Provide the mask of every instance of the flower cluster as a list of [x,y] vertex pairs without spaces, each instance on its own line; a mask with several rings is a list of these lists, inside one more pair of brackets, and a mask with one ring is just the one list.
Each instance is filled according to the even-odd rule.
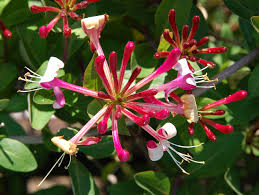
[[[197,54],[203,53],[214,54],[223,53],[227,51],[226,47],[207,48],[203,48],[199,48],[204,45],[209,41],[209,37],[207,36],[204,37],[198,41],[194,39],[194,37],[198,29],[200,24],[200,20],[199,16],[194,16],[192,20],[192,27],[188,36],[189,27],[188,25],[184,25],[182,29],[181,38],[180,37],[178,29],[176,25],[175,16],[175,11],[173,8],[169,13],[169,23],[173,31],[173,33],[171,32],[167,29],[163,32],[163,36],[166,41],[174,48],[178,48],[181,50],[182,54],[181,53],[181,58],[185,58],[193,62],[197,62],[204,66],[207,66],[211,68],[215,67],[214,63],[195,56]],[[156,52],[154,56],[156,58],[167,57],[169,53],[170,52]],[[192,71],[194,71],[193,67],[188,63],[189,67]],[[173,34],[174,35],[174,39],[176,40],[173,40]]]
[[[183,26],[182,41],[180,41],[179,34],[175,22],[175,11],[171,10],[169,14],[169,20],[175,36],[175,42],[172,38],[171,34],[167,29],[163,34],[164,38],[174,47],[170,52],[159,52],[154,55],[157,57],[166,57],[165,61],[149,75],[139,81],[136,80],[141,71],[141,67],[136,67],[127,81],[124,77],[127,65],[131,55],[135,47],[134,43],[130,41],[125,45],[122,61],[117,73],[117,54],[115,51],[111,52],[107,61],[101,46],[99,38],[101,33],[108,19],[108,15],[103,15],[86,18],[81,20],[82,29],[89,37],[92,49],[98,55],[94,62],[95,69],[103,84],[105,91],[97,91],[65,82],[57,77],[59,69],[64,67],[64,63],[60,60],[54,57],[50,58],[47,68],[43,76],[27,68],[29,72],[24,75],[24,78],[19,77],[19,80],[36,83],[35,88],[22,90],[19,92],[29,92],[42,89],[49,90],[53,89],[56,99],[52,108],[59,109],[65,105],[65,98],[61,88],[74,91],[89,96],[102,100],[105,104],[70,140],[66,140],[61,136],[52,138],[52,142],[65,152],[58,161],[62,160],[64,154],[75,155],[78,151],[77,145],[89,145],[98,143],[101,139],[100,137],[84,137],[89,130],[96,125],[99,134],[104,134],[107,130],[107,122],[110,117],[112,121],[112,135],[115,149],[120,160],[126,162],[129,158],[129,152],[122,147],[119,137],[118,122],[123,115],[127,118],[141,127],[157,141],[149,140],[146,145],[150,159],[157,162],[163,155],[163,151],[167,151],[175,163],[184,173],[188,174],[180,165],[179,157],[185,161],[204,164],[204,161],[196,161],[188,154],[184,154],[177,151],[174,147],[187,148],[191,148],[201,146],[181,146],[168,141],[177,134],[175,126],[168,122],[156,131],[149,124],[150,118],[155,118],[159,120],[163,120],[167,118],[178,114],[184,116],[187,120],[189,124],[189,134],[194,134],[194,123],[199,122],[203,127],[208,138],[213,141],[216,141],[216,137],[207,126],[208,125],[224,133],[231,133],[234,127],[230,125],[221,125],[207,118],[208,115],[224,115],[224,110],[209,110],[221,105],[240,100],[246,97],[246,91],[239,91],[225,98],[209,104],[198,110],[195,98],[192,94],[191,90],[199,87],[197,83],[207,82],[211,82],[206,75],[197,75],[201,72],[208,66],[213,67],[213,63],[192,56],[198,53],[220,53],[226,51],[225,47],[205,49],[197,49],[209,40],[206,36],[198,42],[193,39],[199,25],[199,16],[193,17],[193,25],[189,35],[187,38],[188,26]],[[46,27],[40,27],[40,35],[46,37],[50,30],[61,16],[64,20],[64,16],[70,15],[73,19],[75,10],[81,8],[94,1],[81,1],[86,4],[80,6],[73,1],[56,1],[62,9],[35,6],[31,7],[32,12],[49,11],[59,12],[59,14],[51,24]],[[172,69],[173,68],[178,73],[175,79],[161,85],[148,89],[140,90],[158,76]],[[204,69],[194,72],[187,60],[196,61],[206,66]],[[165,102],[156,98],[155,95],[163,91],[165,95]],[[178,96],[174,91],[179,88],[186,92],[181,96]],[[178,157],[173,157],[172,150]],[[169,100],[169,98],[174,99],[174,103]]]
[[71,33],[71,29],[69,26],[68,21],[68,17],[71,17],[72,19],[80,21],[83,18],[74,12],[77,10],[86,8],[89,4],[99,1],[100,0],[84,0],[79,3],[76,3],[77,0],[55,0],[55,1],[58,5],[61,8],[58,8],[50,6],[42,6],[32,5],[30,8],[31,12],[35,13],[46,12],[52,12],[57,13],[57,16],[53,19],[51,20],[47,26],[41,26],[39,29],[39,34],[42,38],[46,38],[51,30],[61,18],[63,21],[63,34],[65,38],[66,38],[70,37]]

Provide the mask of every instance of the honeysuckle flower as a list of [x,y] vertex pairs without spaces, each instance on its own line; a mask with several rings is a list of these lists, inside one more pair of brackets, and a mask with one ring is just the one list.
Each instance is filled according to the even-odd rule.
[[53,91],[56,97],[56,101],[53,104],[53,108],[57,109],[62,108],[65,104],[65,99],[63,93],[60,89],[56,84],[53,84],[54,79],[56,78],[58,74],[57,71],[62,68],[64,67],[64,63],[62,61],[55,57],[51,57],[49,60],[46,70],[43,76],[40,75],[34,72],[27,67],[24,67],[30,72],[27,72],[24,76],[24,78],[19,77],[18,80],[22,80],[26,82],[36,83],[38,84],[35,88],[27,90],[18,90],[18,92],[27,92],[36,91],[42,89],[53,89]]
[[66,153],[67,154],[69,155],[69,162],[67,166],[65,166],[65,169],[68,169],[69,166],[71,161],[71,156],[77,154],[78,150],[77,146],[80,145],[92,145],[97,143],[102,140],[101,139],[100,137],[87,137],[81,141],[77,142],[68,141],[64,139],[63,140],[63,136],[56,136],[51,139],[51,140],[53,143],[54,144],[62,150],[64,151],[49,171],[41,181],[41,182],[35,187],[40,188],[41,184],[45,181],[49,174],[50,174],[57,164],[58,164],[59,167],[62,163]]
[[[216,66],[213,62],[202,59],[203,58],[195,57],[194,55],[203,53],[214,54],[222,53],[226,52],[227,48],[225,47],[205,48],[201,48],[200,50],[200,47],[207,43],[209,41],[209,37],[207,36],[203,37],[201,40],[197,41],[193,38],[200,24],[200,20],[199,16],[194,16],[192,20],[192,27],[188,36],[189,27],[188,25],[184,25],[182,29],[181,38],[180,37],[178,29],[176,25],[175,18],[175,10],[173,9],[169,11],[169,23],[173,31],[174,32],[170,32],[167,28],[163,33],[163,36],[166,41],[170,43],[170,45],[174,48],[178,48],[181,50],[182,54],[181,53],[181,58],[185,58],[193,62],[197,62],[203,65],[203,66],[207,66],[211,68]],[[168,52],[156,52],[154,56],[156,58],[166,57],[168,56]],[[188,65],[191,71],[194,71],[193,67],[192,67],[189,62]],[[173,38],[173,34],[174,36],[174,41]]]
[[155,137],[159,143],[157,143],[153,140],[149,140],[146,145],[148,152],[149,157],[152,161],[156,161],[161,159],[163,155],[164,151],[167,151],[175,163],[181,170],[184,174],[190,174],[181,167],[181,162],[177,160],[174,156],[171,151],[172,151],[183,160],[187,162],[193,162],[202,164],[206,164],[205,163],[204,161],[197,161],[193,160],[190,154],[184,154],[176,150],[175,147],[182,148],[192,148],[200,146],[201,144],[193,146],[183,146],[175,144],[169,141],[167,141],[177,135],[177,131],[175,127],[172,123],[167,123],[161,127],[158,131],[153,130],[151,127],[146,127],[156,135]]
[[0,28],[2,31],[4,36],[8,38],[11,38],[12,34],[10,30],[6,28],[6,27],[2,21],[0,19]]
[[[119,76],[117,73],[117,56],[116,52],[111,52],[109,59],[109,64],[108,69],[112,77],[112,85],[110,85],[104,71],[105,63],[105,56],[98,56],[95,61],[95,68],[105,87],[107,94],[103,92],[102,96],[106,103],[104,107],[69,141],[77,142],[103,117],[103,118],[97,125],[98,132],[101,134],[105,133],[107,129],[107,122],[109,117],[112,116],[112,133],[115,149],[120,160],[125,162],[129,157],[129,153],[125,150],[122,147],[119,140],[118,127],[118,120],[121,118],[122,114],[140,126],[148,125],[150,116],[161,119],[165,119],[170,115],[170,111],[162,108],[154,110],[150,108],[140,106],[136,100],[142,99],[149,96],[153,96],[157,94],[157,90],[152,89],[145,90],[141,92],[135,92],[159,75],[171,69],[173,65],[177,62],[181,52],[178,49],[172,50],[167,59],[161,66],[148,76],[135,84],[131,86],[141,72],[141,68],[137,67],[132,73],[127,83],[123,87],[122,83],[128,61],[131,54],[134,48],[134,42],[128,42],[125,47]],[[140,116],[135,115],[131,110],[140,114]]]
[[196,103],[195,98],[192,94],[186,94],[180,97],[183,104],[184,116],[186,117],[189,124],[188,130],[189,134],[193,134],[194,132],[194,123],[195,123],[199,122],[202,126],[208,138],[212,141],[216,141],[216,137],[214,133],[209,129],[207,125],[211,126],[212,127],[225,134],[230,133],[234,130],[233,126],[231,125],[225,125],[219,124],[210,119],[209,119],[205,116],[214,115],[222,115],[226,114],[224,110],[209,110],[221,105],[226,104],[244,99],[246,97],[247,93],[246,91],[242,90],[241,90],[237,92],[224,98],[209,104],[205,106],[198,111]]
[[[119,75],[117,75],[117,52],[111,52],[109,59],[109,64],[105,73],[105,58],[103,55],[99,56],[95,59],[95,68],[105,87],[107,93],[100,91],[96,91],[92,90],[65,82],[57,78],[57,70],[64,66],[63,62],[55,58],[50,58],[47,69],[43,76],[33,72],[27,68],[31,72],[25,74],[25,78],[18,78],[22,81],[38,83],[40,86],[34,89],[20,91],[23,92],[28,92],[43,89],[59,89],[63,96],[62,91],[58,88],[62,88],[78,92],[95,98],[102,99],[106,103],[102,109],[90,120],[86,124],[74,137],[69,140],[69,143],[79,143],[83,136],[103,117],[103,119],[99,122],[97,127],[100,134],[104,134],[107,129],[107,123],[108,119],[112,114],[112,134],[116,151],[120,160],[124,161],[128,160],[129,156],[128,152],[122,148],[119,140],[118,127],[117,123],[122,114],[140,126],[148,124],[150,116],[161,120],[166,118],[170,115],[170,111],[182,112],[181,105],[170,106],[170,110],[163,108],[158,108],[154,109],[140,106],[137,101],[146,97],[155,95],[159,92],[154,89],[148,89],[137,93],[137,91],[161,74],[171,69],[177,62],[181,54],[180,50],[177,48],[172,50],[167,58],[161,66],[148,76],[133,85],[134,82],[141,71],[140,67],[135,68],[126,84],[123,86],[123,80],[127,64],[135,46],[133,42],[128,42],[125,47],[124,53]],[[64,96],[61,98],[55,94],[57,98],[56,104],[63,100],[64,103]],[[110,84],[106,75],[108,71],[110,77],[112,77],[112,83]],[[135,115],[131,110],[140,114],[140,116]],[[28,77],[33,78],[33,80],[28,79]]]
[[165,98],[169,104],[170,102],[168,99],[169,94],[176,90],[178,88],[180,88],[184,90],[191,90],[197,87],[198,88],[204,88],[202,87],[210,88],[215,87],[213,84],[208,86],[198,86],[199,83],[209,82],[213,82],[215,80],[210,80],[207,76],[206,74],[202,75],[196,75],[208,67],[204,67],[204,68],[197,71],[193,72],[189,69],[188,63],[186,59],[180,59],[174,66],[173,68],[178,72],[177,78],[169,82],[159,86],[152,88],[160,91],[164,91],[165,93]]
[[68,17],[71,17],[72,19],[80,21],[83,18],[74,12],[77,10],[86,8],[89,4],[99,1],[100,0],[84,0],[76,4],[77,0],[54,0],[58,5],[61,8],[58,8],[50,6],[42,6],[32,5],[30,8],[31,12],[35,13],[46,12],[52,12],[57,13],[57,16],[53,19],[50,22],[47,26],[41,26],[39,29],[39,34],[42,38],[46,38],[51,30],[56,24],[61,18],[63,21],[63,34],[65,38],[69,38],[71,34],[71,30],[68,23]]

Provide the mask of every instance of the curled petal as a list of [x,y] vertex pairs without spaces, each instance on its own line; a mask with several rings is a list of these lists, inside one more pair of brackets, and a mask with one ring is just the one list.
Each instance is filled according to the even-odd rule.
[[77,145],[91,145],[96,144],[103,139],[100,137],[88,137],[83,140],[77,143]]
[[65,103],[65,98],[63,93],[59,87],[55,87],[54,86],[53,91],[56,97],[56,100],[53,104],[53,108],[55,109],[59,109],[63,107],[64,107]]
[[40,81],[40,83],[44,82],[48,82],[53,80],[57,75],[57,72],[59,69],[64,67],[64,63],[62,61],[55,57],[50,57],[47,67],[46,71],[45,72]]
[[188,64],[187,60],[184,58],[179,60],[178,61],[174,66],[174,68],[177,72],[178,70],[178,74],[183,75],[183,76],[188,74],[192,74],[192,72],[189,67]]
[[147,149],[148,149],[148,153],[150,160],[155,161],[157,161],[161,159],[163,155],[163,148],[161,144],[158,144],[152,140],[149,140],[146,145]]
[[177,132],[176,127],[171,123],[167,123],[161,127],[158,131],[159,135],[161,135],[161,136],[166,138],[164,139],[170,139],[175,136],[176,136]]

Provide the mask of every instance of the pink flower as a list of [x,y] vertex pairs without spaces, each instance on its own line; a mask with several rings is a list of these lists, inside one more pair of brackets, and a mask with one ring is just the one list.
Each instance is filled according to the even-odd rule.
[[69,38],[71,34],[71,30],[68,23],[68,17],[71,17],[72,19],[80,21],[83,18],[74,12],[77,10],[86,8],[89,4],[99,1],[100,0],[84,0],[79,3],[75,4],[77,0],[55,0],[55,1],[58,5],[61,8],[58,8],[50,6],[42,6],[32,5],[30,8],[31,12],[35,13],[46,12],[48,11],[57,13],[57,16],[53,19],[50,22],[47,26],[41,26],[39,29],[39,34],[42,38],[46,38],[51,30],[62,17],[63,23],[63,34],[65,38]]
[[[211,68],[215,67],[214,63],[195,56],[197,54],[203,53],[214,54],[223,53],[227,51],[227,47],[205,48],[200,49],[201,46],[205,44],[209,41],[209,37],[205,36],[201,40],[197,41],[193,38],[200,24],[200,20],[199,16],[194,16],[192,20],[192,27],[190,32],[188,36],[189,27],[188,25],[184,25],[182,30],[181,39],[180,37],[178,29],[176,25],[175,18],[175,10],[173,9],[169,11],[169,17],[168,15],[170,25],[173,31],[173,33],[172,33],[167,29],[163,32],[163,36],[166,41],[170,43],[170,45],[174,48],[178,48],[181,50],[182,54],[181,53],[181,58],[185,58],[189,61],[197,62],[203,65],[203,66],[207,66]],[[169,52],[156,52],[154,56],[156,58],[167,57]],[[189,63],[188,64],[190,69],[193,73],[194,70]],[[172,37],[174,34],[174,41]]]
[[177,131],[174,125],[170,123],[167,123],[163,126],[157,131],[153,130],[150,126],[145,126],[144,128],[149,131],[152,131],[153,134],[156,135],[156,139],[157,139],[159,143],[157,143],[153,140],[149,140],[146,145],[148,152],[149,157],[152,161],[156,161],[161,159],[163,155],[164,151],[167,151],[175,163],[181,170],[184,174],[190,174],[181,167],[181,162],[177,160],[174,156],[171,151],[172,151],[179,157],[183,160],[189,163],[189,162],[193,162],[202,164],[206,164],[205,163],[204,161],[197,161],[193,160],[191,156],[188,154],[184,154],[176,150],[175,147],[180,148],[192,148],[200,146],[202,144],[194,146],[183,146],[175,144],[169,141],[167,141],[177,135]]
[[244,99],[246,97],[247,93],[246,91],[241,90],[229,96],[214,102],[203,107],[203,108],[198,111],[196,103],[195,98],[192,94],[186,94],[181,97],[181,100],[183,104],[184,116],[188,119],[186,120],[190,123],[188,128],[189,134],[193,134],[194,132],[194,123],[195,123],[199,122],[202,126],[208,138],[212,141],[216,141],[216,137],[215,134],[206,126],[208,125],[212,127],[225,134],[230,133],[234,130],[233,126],[231,125],[222,125],[217,123],[210,119],[206,118],[206,116],[213,115],[224,115],[226,111],[222,110],[218,110],[210,111],[210,109],[214,108],[221,105],[226,104]]

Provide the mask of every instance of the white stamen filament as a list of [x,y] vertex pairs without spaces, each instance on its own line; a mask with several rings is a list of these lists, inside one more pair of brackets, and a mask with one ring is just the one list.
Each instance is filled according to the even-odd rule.
[[71,159],[72,159],[71,155],[69,155],[69,160],[68,165],[63,168],[68,169],[71,163]]
[[174,161],[177,166],[182,170],[182,172],[188,175],[190,174],[184,170],[180,165],[181,163],[175,159],[173,155],[172,154],[168,148],[167,150],[166,150]]
[[37,76],[41,77],[41,76],[33,71],[27,67],[25,67],[27,66],[23,67],[33,74]]
[[196,74],[203,71],[204,70],[208,68],[208,66],[205,66],[205,67],[199,70],[194,72],[193,74]]
[[18,80],[21,80],[26,82],[39,83],[39,81],[35,81],[27,79],[26,79],[19,77]]
[[61,159],[63,160],[66,153],[64,152],[55,163],[46,175],[36,187],[39,188],[40,188],[41,184],[45,181],[48,176],[59,162]]
[[216,86],[197,86],[197,88],[214,88]]
[[43,89],[44,88],[39,87],[41,88],[36,88],[32,89],[28,90],[30,89],[26,90],[19,90],[16,92],[21,92],[26,93],[36,91]]
[[36,78],[37,79],[41,79],[42,77],[28,74],[29,75],[24,75],[27,77]]
[[198,147],[204,144],[205,143],[202,143],[197,145],[189,146],[185,146],[179,145],[169,142],[169,144],[173,145],[180,148],[191,148]]

